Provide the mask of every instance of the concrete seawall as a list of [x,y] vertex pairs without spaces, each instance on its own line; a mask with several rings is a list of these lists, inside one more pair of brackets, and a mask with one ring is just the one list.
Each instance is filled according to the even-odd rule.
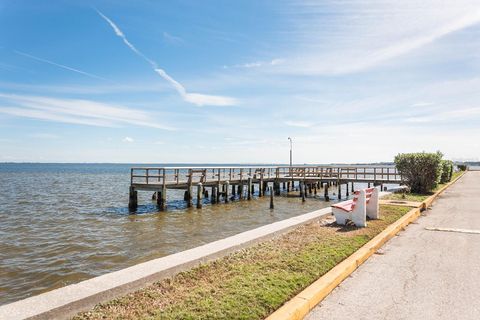
[[269,239],[299,226],[331,215],[331,207],[319,210],[270,224],[188,250],[139,264],[114,272],[110,273],[38,295],[5,305],[0,306],[0,319],[64,319],[91,308],[96,304],[110,300],[146,286],[153,283],[211,260],[216,259],[238,250]]

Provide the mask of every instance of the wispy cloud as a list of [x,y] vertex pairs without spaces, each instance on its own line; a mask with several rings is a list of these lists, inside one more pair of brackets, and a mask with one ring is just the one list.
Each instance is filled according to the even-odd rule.
[[249,62],[241,64],[236,64],[231,66],[225,65],[223,67],[224,69],[233,68],[244,68],[248,69],[253,68],[257,68],[271,66],[275,66],[281,64],[285,62],[285,59],[276,58],[269,61],[263,61]]
[[162,34],[165,41],[171,44],[177,45],[184,44],[184,40],[181,37],[175,36],[167,32],[163,32],[163,34]]
[[122,142],[129,143],[133,143],[134,141],[134,139],[130,137],[126,136],[128,137],[124,137],[126,138],[122,139]]
[[412,52],[451,34],[480,23],[480,8],[477,0],[461,0],[449,2],[438,0],[427,0],[420,2],[416,0],[390,1],[384,2],[356,0],[346,2],[338,1],[321,1],[299,0],[301,1],[290,1],[290,5],[283,13],[290,20],[284,33],[285,41],[294,48],[290,54],[286,56],[286,63],[274,69],[282,72],[300,74],[345,74],[359,72],[373,68]]
[[0,113],[8,114],[16,116],[60,122],[95,126],[110,127],[118,127],[126,124],[168,130],[173,130],[172,127],[160,124],[150,114],[143,111],[131,109],[126,107],[87,100],[52,98],[48,97],[6,94],[0,93]]
[[154,71],[173,86],[180,96],[187,102],[200,106],[208,105],[215,106],[229,106],[238,104],[237,99],[224,96],[200,94],[201,93],[189,93],[184,86],[173,78],[163,69],[158,66],[156,62],[152,60],[145,55],[132,44],[118,26],[109,18],[98,10],[95,11],[111,26],[117,36],[121,38],[126,45],[136,54],[151,65]]
[[14,50],[14,52],[20,55],[34,60],[52,65],[57,67],[77,73],[91,78],[102,80],[109,81],[109,80],[100,76],[90,73],[74,68],[61,64],[45,59],[36,56],[23,52],[16,50]]

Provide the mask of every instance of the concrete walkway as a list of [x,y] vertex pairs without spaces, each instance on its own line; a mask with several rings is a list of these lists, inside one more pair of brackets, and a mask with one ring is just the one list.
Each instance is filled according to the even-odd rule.
[[[426,211],[424,215],[393,239],[361,266],[310,313],[305,319],[423,319],[480,319],[480,234],[476,234],[480,229],[480,171],[469,172],[456,183],[446,190],[434,204],[431,210]],[[431,231],[424,228],[446,228],[450,231]]]

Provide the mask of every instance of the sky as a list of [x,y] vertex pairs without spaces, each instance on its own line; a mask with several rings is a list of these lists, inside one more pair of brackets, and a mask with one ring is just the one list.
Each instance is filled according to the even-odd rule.
[[372,1],[251,0],[233,1],[216,0],[134,1],[0,0],[0,162],[219,163],[289,163],[289,136],[293,139],[293,163],[358,163],[392,161],[395,155],[402,152],[441,151],[452,160],[479,160],[480,154],[480,2],[476,0]]

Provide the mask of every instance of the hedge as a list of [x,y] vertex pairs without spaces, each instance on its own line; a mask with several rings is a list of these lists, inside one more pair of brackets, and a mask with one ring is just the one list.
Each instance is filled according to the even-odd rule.
[[442,158],[443,156],[441,152],[431,153],[421,152],[423,153],[412,153],[398,154],[395,158],[395,162],[397,169],[400,173],[404,181],[412,193],[420,193],[424,194],[433,191],[441,181],[443,168]]
[[453,174],[453,162],[449,160],[442,160],[442,168],[441,183],[445,183],[450,182]]

